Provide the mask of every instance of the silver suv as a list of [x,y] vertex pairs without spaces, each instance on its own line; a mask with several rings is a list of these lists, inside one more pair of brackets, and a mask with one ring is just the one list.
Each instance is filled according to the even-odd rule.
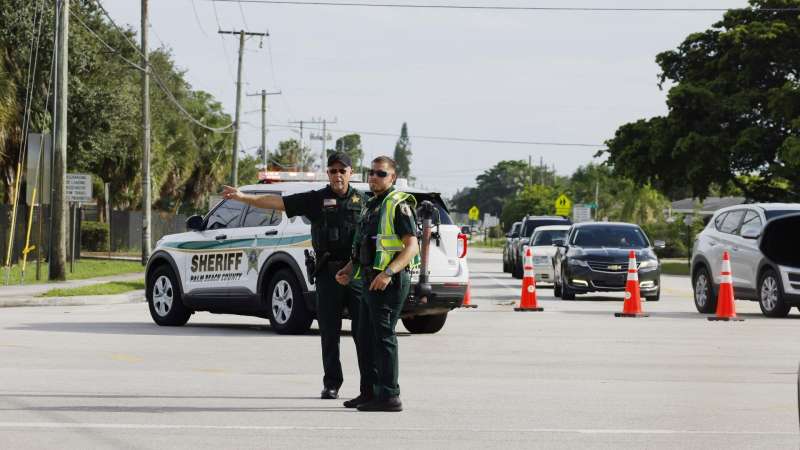
[[721,264],[723,252],[728,251],[731,259],[732,275],[735,298],[740,299],[758,301],[763,314],[768,317],[786,317],[792,306],[800,306],[800,289],[794,289],[789,281],[789,275],[784,267],[778,265],[766,258],[759,249],[758,240],[767,221],[783,215],[800,212],[800,204],[765,203],[741,205],[724,208],[717,211],[704,229],[696,238],[692,251],[691,273],[695,305],[700,313],[713,313],[716,309]]

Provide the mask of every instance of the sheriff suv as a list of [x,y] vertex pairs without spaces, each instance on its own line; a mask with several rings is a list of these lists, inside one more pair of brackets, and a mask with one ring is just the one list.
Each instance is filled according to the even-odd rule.
[[[275,331],[282,334],[301,334],[308,330],[315,316],[315,287],[309,278],[305,262],[305,251],[311,251],[310,222],[304,217],[289,218],[281,211],[256,208],[234,200],[223,200],[204,216],[192,216],[187,221],[187,232],[169,235],[159,240],[146,266],[146,296],[152,318],[158,325],[181,326],[197,311],[216,313],[247,315],[267,318]],[[462,305],[469,280],[469,273],[466,260],[466,239],[453,223],[439,194],[409,189],[400,189],[414,195],[418,204],[427,199],[437,206],[440,222],[430,246],[429,279],[433,292],[424,304],[414,297],[413,285],[401,316],[405,327],[412,333],[435,333],[443,327],[449,311]],[[239,188],[245,193],[287,195],[324,188],[325,184],[320,182],[289,182],[246,186]],[[368,191],[367,184],[351,183],[357,190]],[[418,274],[412,274],[412,283],[418,282]]]

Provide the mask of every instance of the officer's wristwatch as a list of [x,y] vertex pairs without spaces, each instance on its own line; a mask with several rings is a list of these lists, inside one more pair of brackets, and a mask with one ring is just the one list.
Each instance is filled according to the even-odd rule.
[[388,277],[392,277],[395,273],[391,268],[392,267],[387,267],[384,271],[384,275],[385,273]]

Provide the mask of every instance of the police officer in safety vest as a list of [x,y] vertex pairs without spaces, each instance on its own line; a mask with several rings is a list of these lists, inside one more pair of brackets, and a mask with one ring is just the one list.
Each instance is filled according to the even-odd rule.
[[352,335],[355,342],[361,378],[359,398],[370,398],[376,372],[369,357],[372,351],[368,330],[362,322],[362,285],[357,281],[345,287],[335,281],[336,273],[350,262],[354,236],[365,200],[364,194],[349,185],[349,181],[352,174],[352,164],[348,154],[337,152],[328,157],[327,168],[329,183],[324,189],[281,197],[277,195],[251,195],[242,193],[236,188],[225,186],[223,196],[241,201],[259,208],[285,210],[288,217],[305,216],[311,223],[312,244],[316,258],[316,270],[317,320],[320,331],[324,374],[321,399],[336,399],[343,380],[339,349],[343,307],[347,307],[351,318]]
[[347,406],[355,406],[361,411],[402,411],[398,380],[398,345],[395,328],[410,289],[410,270],[419,266],[419,249],[416,235],[417,229],[414,213],[415,201],[413,196],[395,189],[396,173],[396,163],[390,158],[382,156],[373,160],[368,182],[374,196],[367,202],[353,248],[353,262],[337,274],[337,281],[347,285],[353,272],[363,274],[364,297],[362,315],[364,321],[369,323],[372,332],[374,359],[377,376],[374,388],[374,399]]

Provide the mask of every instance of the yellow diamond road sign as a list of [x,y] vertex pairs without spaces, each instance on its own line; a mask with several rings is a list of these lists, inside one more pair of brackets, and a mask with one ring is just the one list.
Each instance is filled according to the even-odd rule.
[[479,220],[479,209],[475,206],[473,206],[468,212],[468,216],[470,220],[474,220],[475,221]]
[[556,215],[563,216],[567,216],[571,215],[572,205],[571,201],[566,195],[562,194],[555,200],[555,205]]

